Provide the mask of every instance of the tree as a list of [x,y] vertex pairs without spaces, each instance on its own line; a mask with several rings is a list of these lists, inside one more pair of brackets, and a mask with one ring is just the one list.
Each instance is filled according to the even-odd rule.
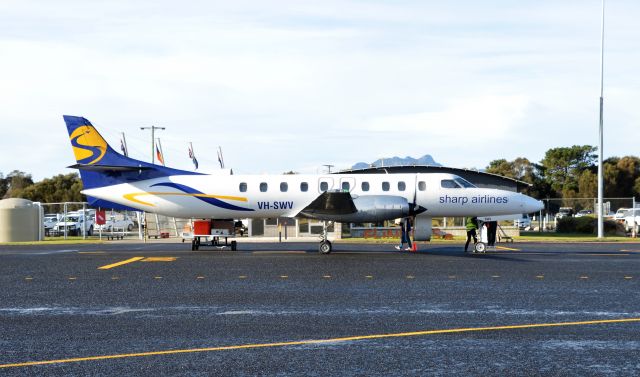
[[82,183],[76,172],[64,175],[60,174],[53,177],[45,179],[37,183],[30,186],[23,191],[23,197],[30,200],[45,203],[78,202],[86,201],[80,192],[82,189]]
[[8,174],[6,178],[7,184],[7,188],[3,198],[13,198],[22,197],[22,193],[26,188],[34,184],[31,175],[21,171],[15,170]]
[[4,198],[5,195],[8,190],[9,185],[9,181],[8,179],[4,177],[2,173],[0,173],[0,198]]
[[578,191],[578,181],[582,171],[593,166],[596,156],[594,153],[597,148],[587,145],[579,146],[575,145],[571,147],[562,147],[549,149],[546,153],[541,163],[545,170],[545,179],[556,193],[567,193],[571,191]]
[[492,160],[486,170],[486,172],[503,176],[519,180],[531,184],[531,186],[525,189],[524,193],[533,197],[542,198],[548,197],[550,192],[549,186],[544,180],[542,174],[542,166],[532,163],[526,158],[519,157],[512,161],[508,161],[505,159]]

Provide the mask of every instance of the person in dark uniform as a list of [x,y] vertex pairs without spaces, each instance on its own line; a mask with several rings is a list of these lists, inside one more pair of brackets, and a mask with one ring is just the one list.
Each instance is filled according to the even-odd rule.
[[487,230],[487,236],[488,246],[495,246],[497,231],[497,221],[488,221],[490,222],[486,222]]
[[405,242],[408,246],[404,249],[408,251],[412,249],[411,239],[410,237],[411,227],[411,223],[410,218],[406,217],[401,220],[400,226],[401,224],[401,241],[399,246],[395,246],[397,250],[402,250]]
[[472,237],[474,241],[474,244],[477,243],[477,232],[478,226],[477,217],[467,217],[465,222],[467,238],[464,251],[466,252],[469,244]]

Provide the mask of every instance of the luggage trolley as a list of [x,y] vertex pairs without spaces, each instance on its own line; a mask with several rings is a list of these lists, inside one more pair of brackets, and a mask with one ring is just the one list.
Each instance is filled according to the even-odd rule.
[[[197,251],[202,246],[213,246],[221,249],[229,246],[232,251],[237,251],[237,241],[233,240],[229,241],[230,238],[234,238],[235,236],[234,221],[218,220],[195,220],[193,223],[193,232],[183,231],[182,234],[183,241],[190,239],[191,241],[191,251]],[[224,237],[224,242],[221,241]]]
[[484,225],[485,222],[493,221],[492,217],[486,217],[484,218],[478,218],[478,242],[476,242],[472,251],[474,253],[486,253],[487,250],[491,251],[495,251],[497,247],[488,245],[488,229]]

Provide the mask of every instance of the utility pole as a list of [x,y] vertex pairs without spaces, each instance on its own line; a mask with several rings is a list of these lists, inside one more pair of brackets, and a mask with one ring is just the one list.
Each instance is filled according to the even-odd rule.
[[603,215],[603,192],[604,188],[603,173],[603,106],[604,102],[603,97],[603,77],[604,55],[604,38],[605,4],[605,0],[602,0],[602,12],[601,35],[601,65],[600,69],[601,77],[600,95],[599,102],[600,106],[599,119],[599,132],[598,165],[598,201],[597,205],[598,217],[598,238],[600,239],[604,237]]
[[151,131],[151,156],[152,158],[151,161],[153,165],[155,162],[155,130],[164,130],[167,128],[163,127],[152,126],[150,127],[140,127],[141,130],[145,130],[150,129]]

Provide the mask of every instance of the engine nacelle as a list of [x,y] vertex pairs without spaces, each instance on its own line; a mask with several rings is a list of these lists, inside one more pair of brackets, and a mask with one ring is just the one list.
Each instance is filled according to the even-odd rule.
[[425,215],[416,215],[414,223],[414,241],[430,241],[432,234],[432,217]]
[[346,214],[335,215],[337,214],[325,215],[316,214],[312,217],[324,220],[330,220],[347,223],[377,222],[386,220],[390,220],[409,216],[410,211],[410,207],[406,198],[395,196],[370,195],[368,196],[360,196],[352,199],[357,212]]

